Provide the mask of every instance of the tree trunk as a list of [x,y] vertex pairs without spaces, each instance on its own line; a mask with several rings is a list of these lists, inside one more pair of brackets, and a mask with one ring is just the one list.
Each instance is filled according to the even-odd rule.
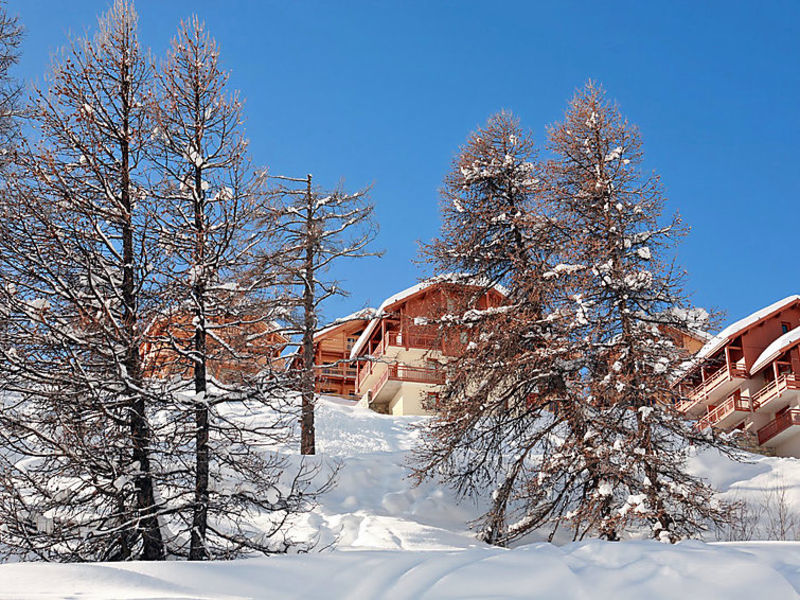
[[[194,224],[196,231],[195,263],[196,277],[193,289],[195,308],[195,319],[193,373],[195,392],[195,403],[196,451],[195,495],[189,559],[194,560],[202,560],[208,557],[205,540],[206,536],[209,499],[209,474],[210,464],[209,433],[209,413],[207,399],[207,350],[205,305],[206,299],[205,271],[204,266],[205,252],[204,192],[202,188],[202,169],[196,166],[195,173]],[[196,102],[199,111],[199,98]]]
[[155,508],[154,490],[149,457],[149,448],[151,437],[146,415],[146,401],[141,393],[142,373],[140,351],[136,334],[137,304],[134,265],[136,259],[134,251],[130,172],[130,150],[127,135],[129,128],[129,86],[127,65],[123,65],[121,92],[123,108],[123,135],[120,146],[121,154],[121,200],[124,212],[122,228],[123,258],[123,294],[124,312],[123,318],[125,342],[127,346],[124,361],[128,378],[133,384],[128,387],[135,394],[130,404],[129,421],[132,443],[132,461],[138,467],[135,480],[136,494],[136,505],[143,545],[142,560],[163,560],[165,556],[163,541]]
[[314,412],[315,390],[314,357],[314,343],[313,338],[316,327],[314,269],[314,262],[317,237],[313,215],[314,211],[312,189],[312,177],[308,174],[307,181],[307,195],[305,241],[304,284],[303,300],[304,314],[302,345],[302,351],[303,363],[301,375],[301,455],[315,455],[315,433]]

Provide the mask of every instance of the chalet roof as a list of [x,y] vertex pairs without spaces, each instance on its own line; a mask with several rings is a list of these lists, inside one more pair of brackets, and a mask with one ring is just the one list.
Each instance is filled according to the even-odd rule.
[[315,340],[334,329],[341,326],[354,321],[363,321],[370,320],[376,313],[376,309],[368,307],[343,317],[341,317],[336,319],[314,334],[314,338]]
[[796,327],[774,340],[761,354],[755,362],[750,370],[750,374],[755,374],[797,343],[800,342],[800,327]]
[[[417,284],[387,298],[378,308],[369,324],[359,337],[351,351],[350,358],[355,359],[372,334],[389,307],[409,298],[421,291],[437,284],[449,282],[464,285],[469,285],[471,280],[474,285],[481,285],[466,274],[448,273],[426,279]],[[496,284],[491,287],[504,296],[508,296],[508,291],[502,285]]]
[[741,333],[765,319],[795,303],[800,301],[800,295],[791,295],[757,311],[746,317],[737,321],[725,328],[717,334],[700,350],[696,356],[697,359],[704,359],[714,354]]
[[699,329],[695,328],[691,328],[685,331],[699,340],[703,340],[707,342],[713,339],[715,336],[709,332]]

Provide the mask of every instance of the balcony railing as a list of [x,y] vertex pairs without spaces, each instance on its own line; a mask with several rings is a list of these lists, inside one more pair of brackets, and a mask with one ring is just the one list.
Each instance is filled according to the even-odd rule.
[[693,388],[688,395],[691,404],[701,399],[709,394],[717,387],[732,378],[746,378],[747,374],[746,369],[737,365],[731,365],[725,364],[702,382]]
[[752,397],[753,409],[756,410],[763,405],[777,397],[788,389],[796,390],[800,389],[800,381],[796,375],[792,373],[788,373],[780,376],[775,380],[766,385]]
[[735,393],[729,397],[726,401],[711,411],[698,421],[697,425],[698,429],[705,429],[714,425],[735,412],[749,412],[750,408],[750,402],[746,399],[742,399],[740,393]]
[[758,441],[759,445],[765,443],[790,427],[794,425],[800,425],[800,409],[790,409],[783,413],[763,427],[757,431]]
[[386,333],[389,346],[394,346],[410,348],[431,350],[440,349],[441,345],[439,336],[435,334],[424,333],[411,330],[403,331],[391,331]]
[[375,398],[382,388],[389,380],[438,385],[444,384],[445,376],[443,371],[436,369],[417,367],[413,367],[400,364],[393,364],[388,366],[376,383],[371,387],[372,398]]
[[375,384],[371,387],[371,394],[370,396],[373,400],[377,395],[378,393],[387,382],[389,379],[390,373],[390,369],[384,370],[384,372]]
[[396,380],[421,383],[440,384],[444,384],[444,372],[438,369],[419,367],[414,367],[396,364],[389,366],[389,378]]
[[335,376],[352,378],[356,376],[356,369],[348,364],[337,364],[339,365],[320,366],[315,368],[317,372],[317,376]]

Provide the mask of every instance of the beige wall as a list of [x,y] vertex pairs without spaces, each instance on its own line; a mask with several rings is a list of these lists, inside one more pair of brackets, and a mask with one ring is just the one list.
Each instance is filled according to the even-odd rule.
[[774,448],[776,456],[784,457],[800,457],[800,435],[794,434],[782,443]]
[[427,410],[422,406],[428,392],[435,390],[436,386],[415,383],[403,382],[394,397],[389,403],[390,414],[399,416],[403,415],[408,416],[425,416],[433,414],[432,412]]

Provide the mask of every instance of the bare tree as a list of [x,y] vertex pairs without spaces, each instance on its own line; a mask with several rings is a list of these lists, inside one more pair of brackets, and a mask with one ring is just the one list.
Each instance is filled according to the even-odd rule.
[[23,34],[23,29],[16,16],[9,16],[7,4],[4,0],[0,5],[0,169],[7,163],[12,153],[19,144],[21,137],[19,124],[21,113],[21,85],[10,75],[10,70],[17,62],[19,58],[19,49]]
[[296,309],[292,330],[300,335],[299,366],[296,371],[301,398],[301,454],[315,455],[315,431],[314,414],[315,392],[314,349],[313,338],[318,329],[320,307],[329,297],[346,294],[337,281],[320,279],[340,259],[373,256],[380,254],[368,249],[377,234],[377,225],[373,219],[373,206],[367,202],[367,189],[350,194],[340,188],[327,192],[313,186],[312,175],[303,179],[279,176],[273,177],[279,184],[274,191],[276,202],[270,216],[276,247],[281,248],[270,259],[272,265],[283,272],[283,280],[291,294],[287,302]]
[[[182,24],[165,61],[157,71],[157,93],[153,102],[156,125],[150,151],[160,170],[158,214],[159,242],[168,257],[158,273],[171,308],[148,333],[154,376],[188,375],[194,393],[188,394],[181,378],[168,391],[178,413],[188,408],[193,416],[193,462],[187,459],[187,469],[193,476],[188,558],[193,560],[232,556],[245,550],[282,551],[289,545],[281,529],[289,514],[305,510],[314,496],[308,485],[316,471],[301,465],[287,486],[280,483],[290,465],[266,448],[288,443],[294,436],[286,407],[280,400],[284,378],[278,367],[284,343],[274,319],[284,314],[274,297],[274,288],[278,283],[271,268],[253,268],[269,247],[270,226],[261,227],[266,204],[264,174],[252,169],[243,132],[242,106],[236,95],[228,91],[228,75],[219,64],[219,48],[197,17]],[[258,510],[272,512],[274,530],[249,525],[248,514]],[[250,411],[259,411],[264,423],[247,425]],[[178,442],[178,450],[192,446],[192,442]],[[224,482],[234,480],[237,491]],[[259,493],[244,493],[245,486]]]
[[126,0],[118,0],[100,20],[95,36],[74,41],[54,66],[50,90],[37,93],[30,111],[41,138],[32,148],[18,154],[0,209],[4,225],[0,238],[0,302],[7,317],[6,344],[0,350],[1,379],[5,394],[0,414],[4,450],[0,500],[5,542],[16,552],[34,554],[47,559],[162,559],[165,555],[155,499],[148,404],[152,399],[144,384],[141,356],[140,310],[147,309],[146,285],[150,269],[144,205],[148,199],[142,150],[151,128],[147,115],[149,68],[137,42],[135,10]]

